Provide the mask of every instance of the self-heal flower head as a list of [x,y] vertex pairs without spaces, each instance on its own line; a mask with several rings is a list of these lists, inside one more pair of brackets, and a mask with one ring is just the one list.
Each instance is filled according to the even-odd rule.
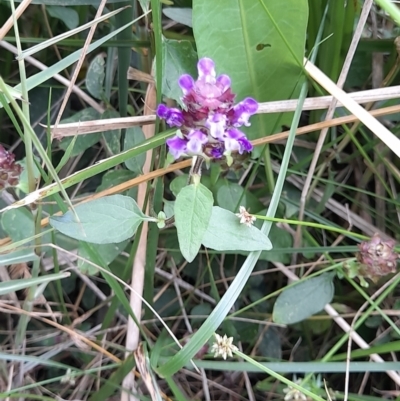
[[10,187],[14,187],[18,185],[21,173],[22,173],[22,169],[21,165],[15,162],[15,157],[12,153],[7,151],[1,144],[0,146],[0,190]]
[[182,102],[185,109],[170,108],[164,105],[158,105],[157,115],[166,121],[170,127],[179,127],[179,131],[176,136],[167,140],[170,153],[176,159],[184,155],[192,156],[199,155],[208,159],[219,159],[226,155],[228,161],[231,160],[231,152],[237,152],[241,154],[252,151],[253,146],[244,133],[238,129],[242,126],[250,126],[249,118],[258,111],[258,104],[253,98],[247,98],[235,105],[234,100],[235,96],[231,91],[231,82],[230,77],[224,74],[217,76],[214,61],[209,58],[201,58],[198,63],[198,77],[196,81],[188,74],[181,75],[178,82],[183,92]]
[[380,277],[396,272],[397,261],[400,257],[398,253],[395,252],[395,240],[383,240],[379,234],[375,234],[370,241],[366,241],[362,242],[358,245],[359,251],[356,256],[360,266],[360,271],[363,276],[371,279],[376,282]]

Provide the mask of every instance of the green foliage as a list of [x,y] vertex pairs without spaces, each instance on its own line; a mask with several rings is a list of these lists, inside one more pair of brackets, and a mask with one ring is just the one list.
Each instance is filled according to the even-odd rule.
[[191,184],[180,191],[176,199],[174,207],[175,217],[175,221],[177,230],[180,249],[183,255],[188,262],[192,262],[196,256],[199,250],[208,226],[211,217],[213,201],[213,197],[211,191],[201,184]]
[[[223,0],[216,2],[212,0],[193,0],[193,28],[199,57],[211,57],[216,63],[218,73],[228,74],[232,79],[232,87],[239,99],[250,96],[261,102],[293,98],[299,96],[301,69],[301,64],[303,56],[308,13],[307,0],[291,0],[283,2],[271,0],[248,0],[245,7],[238,6],[232,7],[230,0]],[[251,139],[259,138],[270,134],[282,124],[289,124],[291,118],[289,114],[285,116],[273,114],[258,114],[252,121],[252,126],[247,131]]]
[[[351,358],[399,357],[400,331],[392,315],[400,308],[396,299],[400,277],[383,277],[364,291],[362,275],[350,274],[358,242],[378,231],[398,240],[399,162],[362,126],[330,128],[326,141],[317,147],[318,134],[295,135],[300,120],[305,127],[326,117],[324,109],[302,110],[304,99],[322,93],[310,76],[308,93],[302,66],[304,54],[335,82],[339,76],[364,2],[340,0],[248,0],[244,1],[178,0],[108,0],[101,18],[94,19],[100,0],[33,0],[1,42],[0,95],[1,146],[13,153],[23,170],[18,187],[0,193],[0,296],[7,296],[0,314],[0,323],[13,329],[13,336],[0,332],[4,351],[0,356],[0,383],[20,363],[26,376],[9,379],[8,391],[0,391],[0,398],[76,398],[82,384],[96,380],[96,388],[90,385],[80,397],[95,401],[115,397],[127,383],[126,376],[136,367],[129,340],[139,341],[126,316],[137,322],[138,312],[146,310],[138,330],[149,352],[141,355],[142,381],[152,398],[161,396],[150,391],[158,386],[154,371],[163,379],[163,391],[181,401],[199,396],[218,400],[224,386],[238,398],[264,397],[326,399],[327,395],[319,371],[342,399],[346,372],[371,372],[366,387],[395,392],[397,366],[390,362],[345,362],[347,334],[342,335],[324,307],[329,303],[341,314],[365,305],[354,320],[352,330],[374,345],[368,349],[353,349]],[[234,155],[231,167],[223,160],[206,162],[200,171],[174,167],[164,142],[180,128],[165,131],[158,119],[145,129],[135,124],[120,129],[106,123],[113,118],[124,124],[126,115],[137,116],[154,112],[160,102],[179,109],[183,93],[177,81],[184,72],[197,78],[196,63],[200,57],[212,57],[218,74],[229,74],[237,101],[250,96],[261,102],[298,98],[296,113],[263,112],[250,118],[251,126],[243,128],[252,139],[262,139],[291,125],[289,138],[255,147],[250,159]],[[371,88],[380,68],[379,55],[383,55],[383,87],[398,84],[399,58],[393,40],[400,32],[390,19],[397,22],[399,13],[390,0],[377,0],[364,29],[343,90],[350,92]],[[102,131],[54,140],[47,126],[54,123],[67,84],[57,74],[70,79],[80,57],[86,57],[59,124],[95,121],[107,127]],[[233,360],[213,361],[211,347],[215,333],[230,335],[243,352],[234,351]],[[239,384],[244,371],[267,373],[267,379],[257,383],[257,375],[238,391],[228,372],[236,372]],[[0,29],[12,13],[12,2],[0,0]],[[354,394],[360,390],[350,381],[349,401],[376,401],[378,397]],[[302,193],[314,155],[318,155],[317,168],[305,198]],[[238,215],[240,205],[258,218],[254,225],[241,224]],[[379,100],[365,106],[366,110],[398,105],[398,98]],[[381,118],[397,136],[399,111]],[[88,31],[96,23],[96,30],[86,55],[81,54]],[[182,367],[193,368],[192,362],[202,370],[202,382]],[[140,190],[131,181],[124,192],[114,187],[136,178],[142,182]],[[127,80],[128,67],[141,71],[138,80]],[[391,371],[391,381],[375,376],[375,371]],[[112,195],[90,201],[90,197],[105,190]],[[291,267],[301,282],[287,282]],[[19,301],[20,309],[10,309],[7,298]],[[147,152],[152,152],[149,172],[144,167]],[[335,110],[338,117],[350,114],[342,107]],[[44,64],[37,73],[32,57]],[[217,392],[211,382],[219,371]],[[309,374],[303,379],[291,375],[298,372]],[[11,44],[24,49],[13,54]],[[70,277],[64,269],[77,269]]]
[[[140,127],[131,127],[126,130],[124,142],[124,150],[128,150],[133,148],[144,141],[145,139],[144,133]],[[142,169],[146,158],[146,154],[142,153],[135,157],[129,159],[125,161],[125,166],[131,171],[137,174],[137,175],[142,173]]]
[[104,88],[103,88],[105,76],[105,62],[103,54],[98,54],[91,62],[88,69],[85,82],[86,83],[86,87],[90,94],[94,97],[98,99],[102,98],[104,94]]
[[239,219],[234,213],[216,206],[212,208],[212,212],[208,227],[202,239],[202,243],[205,247],[219,251],[229,251],[233,250],[238,251],[248,251],[269,250],[273,247],[267,236],[254,226],[248,226],[244,224],[240,224]]
[[142,213],[135,201],[131,197],[120,195],[113,195],[76,206],[75,211],[79,220],[76,220],[72,211],[69,211],[62,216],[53,216],[50,220],[50,224],[56,229],[62,233],[76,239],[97,244],[105,244],[118,243],[132,237],[141,223],[149,218]]
[[274,306],[273,317],[274,322],[284,324],[293,324],[306,319],[314,314],[319,312],[332,300],[334,293],[333,279],[335,275],[332,273],[326,273],[319,276],[307,279],[284,290],[277,299]]
[[178,84],[178,80],[181,75],[186,73],[196,77],[196,70],[195,66],[197,61],[197,55],[194,50],[191,42],[184,40],[172,40],[163,38],[162,46],[163,52],[163,68],[162,75],[163,79],[161,87],[164,95],[179,102],[182,96],[182,91]]

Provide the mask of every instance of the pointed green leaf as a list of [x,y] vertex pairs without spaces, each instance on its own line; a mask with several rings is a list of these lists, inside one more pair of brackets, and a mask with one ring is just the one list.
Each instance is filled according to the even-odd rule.
[[79,16],[78,12],[74,9],[70,7],[54,6],[49,6],[45,8],[49,15],[62,21],[66,25],[69,30],[75,29],[79,24]]
[[62,233],[78,240],[99,244],[119,243],[133,236],[141,222],[147,219],[134,200],[128,196],[118,195],[113,195],[76,206],[75,209],[80,221],[76,221],[73,212],[69,211],[62,216],[54,216],[50,218],[50,225]]
[[[229,0],[193,0],[193,29],[199,58],[210,57],[215,61],[218,74],[225,73],[232,78],[232,88],[239,101],[248,96],[255,98],[259,102],[288,99],[298,96],[300,87],[298,83],[302,68],[298,64],[303,62],[308,14],[308,0],[244,0],[233,2]],[[278,122],[280,114],[259,114],[251,118],[251,128],[247,129],[250,139],[259,138],[269,134]],[[278,129],[283,124],[290,124],[290,115],[286,113],[286,118],[280,119]],[[287,43],[282,38],[278,30],[279,28]]]
[[182,91],[178,84],[178,80],[181,75],[185,73],[195,76],[196,72],[197,55],[193,47],[192,43],[186,40],[175,40],[163,38],[162,42],[163,60],[163,72],[162,93],[167,97],[175,100],[181,104]]
[[272,249],[272,245],[268,237],[257,228],[253,226],[248,226],[244,224],[240,224],[239,218],[233,213],[225,209],[216,206],[212,208],[212,213],[208,227],[203,238],[202,243],[205,247],[220,251],[229,251],[233,250],[242,251],[249,251],[268,250]]
[[[59,144],[60,148],[66,151],[67,149],[71,152],[70,155],[72,157],[76,156],[87,149],[91,147],[101,139],[101,133],[91,133],[93,134],[79,135],[72,150],[68,149],[68,148],[73,140],[73,137],[67,137],[63,138]],[[89,107],[76,113],[72,116],[68,118],[62,120],[61,123],[67,123],[87,121],[99,119],[100,115],[95,109]]]
[[[128,241],[124,241],[121,243],[101,244],[101,245],[94,244],[90,244],[91,250],[98,252],[103,262],[108,265],[124,250],[126,246]],[[90,263],[85,260],[93,262],[90,257],[90,253],[84,245],[84,243],[80,243],[78,247],[78,253],[81,258],[78,261],[78,267],[81,273],[88,275],[94,275],[98,273],[97,267]]]
[[100,53],[94,58],[90,64],[87,72],[85,81],[87,89],[92,96],[98,99],[101,99],[104,93],[105,64],[104,55]]
[[192,10],[191,8],[169,7],[163,9],[163,14],[174,21],[187,26],[192,27]]
[[195,185],[191,184],[180,191],[176,199],[174,208],[175,214],[175,223],[177,230],[180,249],[182,254],[188,262],[192,262],[196,256],[200,248],[203,238],[208,226],[211,215],[213,202],[213,197],[211,191],[202,184]]
[[[121,151],[121,142],[120,144],[121,136],[121,132],[120,128],[115,130],[109,130],[102,133],[103,138],[105,142],[105,145],[108,151],[112,155],[119,154]],[[103,113],[101,118],[105,120],[113,118],[118,118],[120,117],[119,113],[114,110],[109,109],[111,110],[107,110]]]
[[[134,126],[136,127],[131,127],[126,130],[124,141],[124,151],[128,150],[136,146],[146,140],[142,128],[138,126]],[[126,168],[138,175],[143,173],[142,171],[146,158],[146,153],[144,152],[136,156],[125,161]]]
[[320,312],[333,299],[334,293],[334,287],[333,282],[334,274],[330,273],[326,273],[316,277],[307,279],[284,290],[278,297],[275,303],[273,311],[273,321],[282,324],[293,324],[304,320],[316,313]]

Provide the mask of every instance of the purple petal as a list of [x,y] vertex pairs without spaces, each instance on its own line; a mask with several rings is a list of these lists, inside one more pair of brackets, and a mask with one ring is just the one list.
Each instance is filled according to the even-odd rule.
[[224,141],[226,151],[229,153],[233,151],[238,151],[240,150],[240,146],[239,142],[235,139],[230,138],[226,138]]
[[208,138],[207,135],[202,132],[198,130],[195,130],[190,133],[187,136],[189,140],[187,144],[187,147],[188,153],[193,154],[202,154],[203,145],[208,142]]
[[218,86],[221,88],[222,92],[224,92],[229,88],[231,84],[231,80],[229,76],[224,74],[221,74],[223,75],[218,76],[216,81]]
[[190,92],[193,89],[194,85],[194,79],[188,74],[184,74],[179,78],[178,83],[182,90],[184,94],[186,94]]
[[174,127],[172,126],[178,127],[182,126],[184,120],[183,117],[182,111],[176,108],[171,108],[168,116],[166,119],[167,124],[172,127]]
[[226,150],[230,152],[237,151],[241,154],[245,151],[248,152],[252,150],[253,146],[247,138],[244,133],[239,130],[235,129],[231,129],[226,131],[224,141]]
[[200,59],[197,65],[198,70],[199,80],[204,81],[208,83],[214,83],[216,74],[215,69],[215,64],[213,60],[205,57],[205,58]]
[[157,108],[156,112],[157,116],[163,119],[166,119],[168,115],[169,111],[169,109],[166,105],[162,104],[160,104]]
[[167,139],[167,141],[166,142],[169,148],[169,151],[174,158],[174,159],[178,159],[178,158],[186,153],[187,149],[187,141],[183,139],[178,136],[174,136],[174,137]]
[[214,138],[218,139],[222,139],[226,128],[226,121],[227,119],[225,115],[220,113],[216,113],[214,114],[209,116],[206,122],[206,126],[208,127],[210,131],[210,135]]
[[251,115],[255,114],[258,109],[258,103],[254,99],[250,98],[246,98],[241,102],[234,106],[234,115],[232,123],[234,126],[238,127],[243,125],[248,126],[250,125],[249,121],[248,121]]
[[222,158],[224,151],[225,150],[220,147],[218,148],[212,148],[212,150],[210,152],[212,157],[218,159]]
[[247,138],[248,137],[242,137],[244,138],[240,138],[238,141],[240,145],[239,153],[242,154],[244,151],[249,152],[253,149],[253,145],[251,143]]
[[165,119],[168,125],[172,127],[174,126],[178,127],[182,126],[183,122],[183,116],[182,111],[176,108],[169,108],[166,106],[162,104],[161,103],[158,107],[156,112],[159,117]]
[[237,140],[242,138],[245,137],[245,134],[241,131],[235,128],[231,128],[225,132],[225,136],[230,139],[234,139]]
[[252,98],[246,98],[241,102],[238,104],[242,104],[247,112],[252,115],[256,113],[258,109],[258,102]]

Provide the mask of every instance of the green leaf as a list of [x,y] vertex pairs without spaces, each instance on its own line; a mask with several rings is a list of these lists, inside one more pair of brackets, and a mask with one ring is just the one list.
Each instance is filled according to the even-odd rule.
[[163,72],[162,93],[167,97],[175,100],[181,104],[182,91],[178,84],[178,80],[181,75],[186,73],[196,77],[196,69],[197,55],[194,50],[191,42],[184,40],[179,40],[166,39],[163,37],[162,45],[163,44],[162,50],[163,52]]
[[326,273],[319,276],[304,280],[295,285],[284,290],[278,297],[275,303],[273,311],[273,321],[282,324],[293,324],[304,320],[316,313],[320,312],[333,299],[334,291],[333,279],[335,275],[332,273]]
[[[29,192],[29,186],[28,171],[26,165],[26,157],[18,162],[22,167],[23,168],[22,172],[20,176],[19,182],[16,188],[20,189],[22,191],[26,194],[30,193]],[[40,172],[35,163],[33,166],[35,179],[39,179],[40,177]],[[36,161],[40,162],[40,158],[36,158]]]
[[[78,155],[82,152],[91,147],[101,139],[101,133],[91,133],[93,134],[79,135],[76,141],[72,151],[70,157],[73,157]],[[75,122],[95,120],[99,118],[100,114],[94,109],[90,107],[88,107],[68,118],[61,120],[62,124]],[[70,143],[73,139],[73,137],[67,137],[62,140],[59,144],[60,148],[66,151]]]
[[7,211],[2,215],[1,222],[3,228],[11,238],[13,242],[17,242],[26,238],[32,237],[35,233],[33,216],[32,213],[25,208],[21,208],[19,209],[12,209]]
[[116,170],[110,170],[105,173],[102,178],[101,184],[97,187],[96,192],[100,192],[104,190],[108,189],[134,178],[135,176],[132,172],[124,169],[120,169]]
[[[116,129],[114,130],[109,130],[102,133],[103,138],[105,142],[105,145],[108,151],[112,155],[119,154],[121,151],[121,142],[120,144],[121,136],[121,129]],[[102,119],[120,118],[119,113],[114,110],[106,110],[102,115]]]
[[[116,243],[96,245],[98,244],[90,244],[92,251],[96,251],[100,256],[102,260],[105,264],[109,265],[125,248],[127,244],[127,241],[123,241],[123,242],[115,244]],[[80,271],[84,274],[89,275],[93,275],[97,274],[98,270],[93,264],[89,263],[84,260],[85,259],[91,261],[90,252],[87,252],[87,248],[80,242],[78,249],[78,253],[81,258],[84,258],[78,260],[78,267]]]
[[[26,81],[26,85],[28,92],[47,80],[52,78],[56,74],[67,68],[79,59],[81,56],[82,49],[79,49],[46,69],[36,74],[29,77]],[[94,42],[89,46],[87,50],[87,54],[88,54],[125,29],[129,26],[136,22],[136,20],[132,20],[127,24],[113,31],[109,34],[102,37],[98,40]],[[57,5],[68,5],[79,4],[79,0],[74,1],[72,0],[68,0],[67,4],[61,4],[55,1],[54,4]],[[13,88],[18,91],[21,90],[21,84],[18,84]],[[97,5],[98,4],[97,0],[96,1]],[[0,104],[0,109],[2,106]]]
[[190,8],[168,7],[163,9],[163,14],[172,20],[189,27],[192,27],[192,9]]
[[275,360],[282,360],[282,353],[281,334],[276,327],[270,327],[266,331],[264,326],[261,326],[257,335],[253,338],[257,339],[259,353],[263,356]]
[[77,12],[77,11],[70,7],[53,6],[49,6],[45,8],[47,12],[48,12],[51,17],[56,18],[60,20],[66,25],[69,30],[76,28],[79,24],[79,16]]
[[174,178],[171,182],[169,187],[174,196],[177,197],[180,191],[187,186],[188,182],[188,178],[189,178],[188,174],[183,174]]
[[239,206],[244,206],[245,208],[253,213],[257,212],[263,208],[262,203],[251,193],[247,191],[240,185],[236,183],[233,183],[227,180],[221,180],[223,183],[219,182],[219,187],[217,193],[217,199],[218,205],[232,212],[238,212]]
[[56,170],[57,174],[61,171],[61,170],[66,164],[70,159],[72,152],[75,146],[76,140],[77,140],[79,136],[74,136],[70,142],[65,150],[63,155],[55,170]]
[[244,224],[240,224],[239,218],[233,213],[225,209],[216,206],[212,208],[212,212],[208,227],[203,237],[202,243],[205,247],[220,251],[229,251],[234,250],[249,251],[268,250],[272,249],[272,245],[268,237],[257,228],[253,226],[248,226]]
[[79,218],[79,223],[75,220],[72,211],[69,211],[60,217],[54,216],[50,218],[50,225],[62,233],[78,240],[99,244],[119,243],[133,236],[141,222],[147,219],[134,200],[128,196],[118,195],[113,195],[76,206],[75,210]]
[[200,248],[203,238],[208,226],[211,215],[213,202],[213,197],[211,191],[201,184],[191,184],[180,191],[176,199],[174,208],[175,214],[175,219],[180,249],[182,254],[188,262],[192,262],[196,256]]
[[[269,238],[271,242],[273,247],[271,251],[261,253],[260,260],[265,260],[274,262],[278,262],[286,264],[290,263],[291,256],[290,249],[293,248],[293,238],[291,234],[287,231],[278,227],[276,224],[273,224],[269,233]],[[281,249],[287,249],[290,250],[286,253]],[[263,212],[258,214],[264,214]],[[280,248],[280,251],[276,250]]]
[[[99,6],[102,0],[32,0],[31,4],[42,4],[46,5],[67,6],[74,6],[91,5],[96,7]],[[123,1],[125,0],[107,0],[107,4],[124,2]],[[16,3],[19,3],[23,0],[15,0]]]
[[[302,63],[304,53],[308,13],[308,0],[288,0],[284,1],[268,0],[245,0],[234,2],[230,0],[193,0],[193,29],[199,58],[210,57],[215,61],[218,74],[225,73],[232,78],[232,89],[239,101],[248,96],[253,97],[259,102],[297,98],[300,89],[298,85],[301,69],[299,62]],[[251,127],[247,131],[250,139],[259,138],[272,133],[279,120],[278,130],[282,124],[290,124],[291,114],[286,114],[284,119],[280,114],[259,114],[251,118]],[[294,54],[291,53],[276,27],[278,27]],[[273,19],[268,16],[268,11]]]
[[86,87],[90,94],[97,99],[101,99],[104,93],[104,87],[105,69],[105,65],[104,54],[99,53],[92,61],[89,66],[86,76]]
[[[146,140],[143,131],[141,127],[136,126],[127,129],[126,132],[124,142],[124,151],[131,149]],[[146,153],[144,152],[137,156],[129,159],[125,161],[125,166],[131,171],[137,174],[137,175],[142,174],[142,169],[145,162],[146,157]]]

